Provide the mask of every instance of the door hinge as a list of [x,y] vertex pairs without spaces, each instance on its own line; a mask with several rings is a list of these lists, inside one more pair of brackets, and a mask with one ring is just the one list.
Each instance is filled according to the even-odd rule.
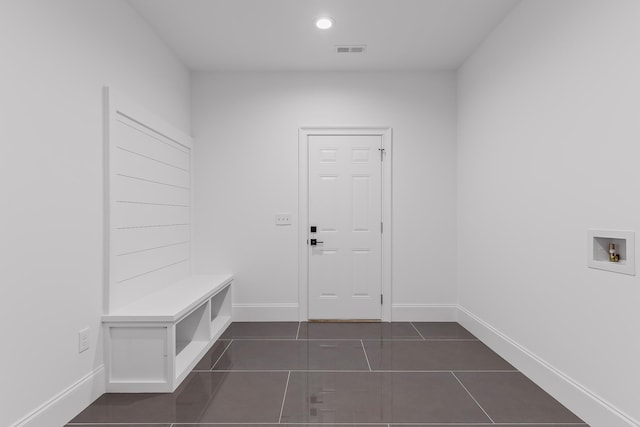
[[381,222],[381,233],[383,233],[383,222]]
[[383,161],[384,157],[385,150],[386,149],[382,148],[377,149],[380,151],[381,157],[381,161]]
[[383,294],[381,294],[380,297],[380,302],[382,306],[383,304]]

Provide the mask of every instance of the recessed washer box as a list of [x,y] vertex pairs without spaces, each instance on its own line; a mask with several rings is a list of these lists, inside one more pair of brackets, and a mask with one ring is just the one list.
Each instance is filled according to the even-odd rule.
[[[591,268],[604,270],[631,275],[635,275],[635,231],[611,230],[596,230],[588,229],[587,254],[587,265]],[[619,256],[619,262],[614,262],[609,261],[609,243],[615,244],[616,252]]]

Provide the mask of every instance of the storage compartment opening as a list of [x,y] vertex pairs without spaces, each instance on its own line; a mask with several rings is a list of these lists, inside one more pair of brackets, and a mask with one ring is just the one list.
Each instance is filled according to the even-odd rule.
[[209,342],[209,334],[206,322],[206,315],[207,305],[203,304],[182,320],[176,325],[176,355],[178,356],[191,344],[198,342]]
[[228,304],[225,304],[229,290],[229,288],[226,288],[211,298],[211,319],[212,323],[218,316],[227,316],[231,314],[228,309],[229,308]]
[[218,339],[226,329],[231,322],[232,311],[231,296],[231,287],[227,287],[215,295],[211,297],[210,302],[210,319],[212,339]]

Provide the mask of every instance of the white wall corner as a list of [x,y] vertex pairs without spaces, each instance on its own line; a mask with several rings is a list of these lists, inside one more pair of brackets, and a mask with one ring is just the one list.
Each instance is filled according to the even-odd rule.
[[458,322],[472,333],[484,343],[546,391],[590,425],[595,426],[620,427],[639,427],[640,423],[614,406],[561,371],[483,320],[462,306],[458,305]]
[[299,307],[298,303],[250,303],[246,304],[232,304],[232,318],[234,322],[270,321],[299,321]]
[[66,389],[62,391],[26,416],[12,425],[12,427],[42,427],[63,426],[103,394],[105,393],[105,369],[104,365],[100,365],[73,384]]
[[457,320],[457,305],[453,304],[392,304],[392,321],[412,321],[435,322],[453,322]]

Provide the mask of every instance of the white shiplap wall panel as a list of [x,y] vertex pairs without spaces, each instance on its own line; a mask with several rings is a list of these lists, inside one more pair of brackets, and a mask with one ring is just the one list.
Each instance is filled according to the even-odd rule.
[[139,153],[160,162],[188,171],[190,167],[190,154],[188,149],[130,120],[123,117],[118,119],[115,129],[115,135],[117,142],[117,146],[132,152]]
[[186,277],[190,274],[190,262],[179,262],[177,263],[124,282],[120,284],[112,284],[110,295],[110,301],[111,309],[115,310],[119,307],[123,307],[134,301],[152,293],[158,290],[159,286],[167,285],[180,280]]
[[167,185],[171,185],[186,189],[189,189],[190,179],[190,173],[177,167],[171,166],[146,156],[141,153],[132,152],[120,147],[116,147],[113,151],[112,161],[113,167],[113,172],[117,175],[122,175]]
[[108,267],[105,290],[105,313],[116,310],[189,275],[191,270],[191,138],[107,89],[105,93],[106,106],[106,139],[105,143],[107,212],[106,216],[107,252]]
[[190,222],[190,210],[189,206],[172,206],[147,204],[132,202],[116,202],[113,208],[112,215],[113,227],[116,229],[136,227],[162,227],[172,225],[188,225]]
[[113,238],[114,246],[112,247],[114,256],[121,256],[125,254],[147,250],[151,248],[157,248],[190,241],[190,234],[189,225],[184,225],[180,226],[155,227],[139,228],[115,229]]
[[189,242],[157,248],[116,256],[116,267],[114,279],[116,283],[122,283],[177,263],[189,260]]
[[138,201],[148,203],[188,206],[190,203],[190,191],[189,189],[160,184],[153,182],[116,175],[112,182],[114,194],[118,195],[120,201]]

